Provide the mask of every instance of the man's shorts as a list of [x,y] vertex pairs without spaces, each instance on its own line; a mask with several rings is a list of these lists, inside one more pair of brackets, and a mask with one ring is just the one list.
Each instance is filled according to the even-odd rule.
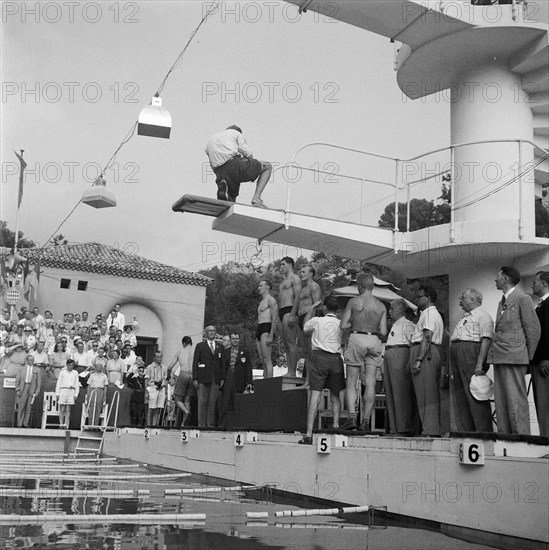
[[149,392],[149,409],[160,408],[164,408],[166,396],[166,387],[161,387],[160,390]]
[[257,179],[262,170],[262,163],[256,159],[249,159],[237,156],[231,159],[221,166],[214,168],[217,183],[224,179],[227,183],[228,187],[228,192],[230,200],[234,202],[239,195],[240,183],[245,182],[252,182]]
[[377,367],[381,365],[382,357],[381,358],[382,346],[381,340],[375,335],[357,334],[351,332],[344,356],[345,363],[349,366],[361,367],[364,366],[370,366]]
[[346,388],[343,361],[340,354],[334,354],[319,350],[312,350],[312,364],[308,363],[309,375],[309,382],[311,390],[320,391],[326,388],[336,393]]
[[190,398],[197,392],[193,384],[192,373],[180,373],[175,382],[174,389],[174,400],[183,402],[185,398]]

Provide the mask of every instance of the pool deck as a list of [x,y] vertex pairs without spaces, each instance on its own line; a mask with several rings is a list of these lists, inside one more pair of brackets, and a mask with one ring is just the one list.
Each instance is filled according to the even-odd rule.
[[[367,505],[386,508],[388,512],[486,532],[492,534],[536,541],[531,547],[549,548],[549,445],[504,440],[461,438],[411,438],[316,434],[313,446],[298,445],[299,434],[191,430],[120,428],[105,434],[103,455],[132,460],[225,479],[241,483],[269,485],[275,489],[352,505]],[[23,451],[48,453],[73,451],[80,431],[0,428],[0,449],[3,453]],[[466,457],[471,448],[475,465],[460,463],[460,446]],[[484,464],[480,466],[477,452],[484,453]]]

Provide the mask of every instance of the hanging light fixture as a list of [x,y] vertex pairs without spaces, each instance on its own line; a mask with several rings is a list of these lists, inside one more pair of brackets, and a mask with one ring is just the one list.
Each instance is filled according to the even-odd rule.
[[93,185],[83,194],[81,201],[82,202],[96,208],[116,207],[117,203],[114,193],[106,189],[106,180],[100,175],[95,181]]
[[169,138],[171,129],[172,121],[171,115],[166,109],[162,107],[162,99],[157,96],[152,98],[151,104],[141,110],[138,120],[138,135],[162,138]]

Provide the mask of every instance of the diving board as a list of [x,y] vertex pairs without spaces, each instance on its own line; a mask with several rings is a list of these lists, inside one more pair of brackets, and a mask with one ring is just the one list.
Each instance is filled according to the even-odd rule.
[[173,204],[172,211],[184,213],[187,212],[213,217],[218,217],[231,207],[234,203],[227,201],[192,195],[185,195]]

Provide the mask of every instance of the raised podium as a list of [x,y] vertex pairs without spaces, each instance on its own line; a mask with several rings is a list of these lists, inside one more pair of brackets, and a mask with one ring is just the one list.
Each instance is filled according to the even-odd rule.
[[288,376],[284,376],[267,379],[259,379],[254,381],[254,394],[237,394],[235,400],[235,413],[228,416],[228,430],[239,429],[285,431],[305,431],[307,416],[307,391],[298,388],[306,382],[303,378]]

